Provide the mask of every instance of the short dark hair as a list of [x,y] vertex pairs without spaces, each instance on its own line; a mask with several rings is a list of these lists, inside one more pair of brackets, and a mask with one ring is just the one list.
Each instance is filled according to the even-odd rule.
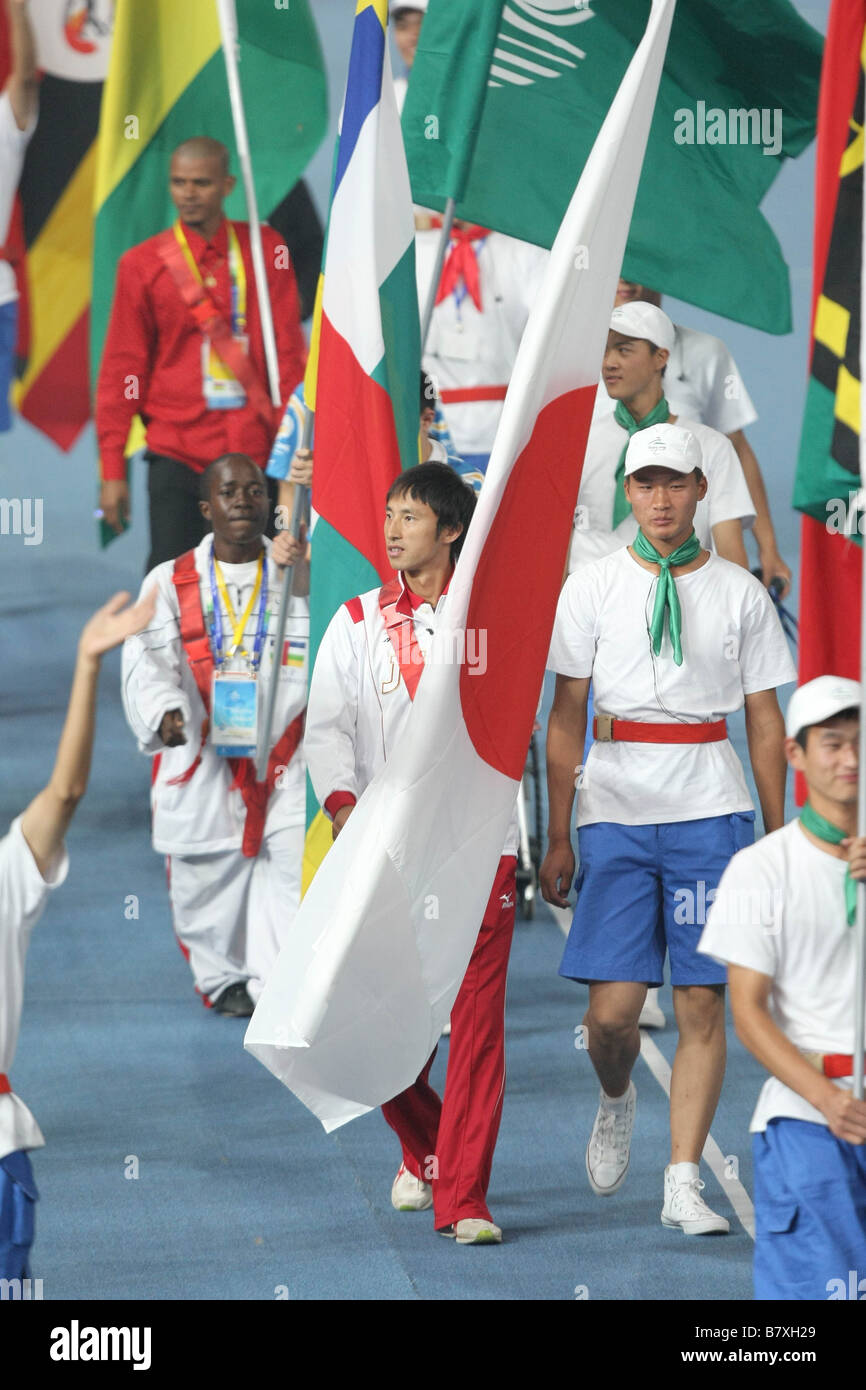
[[437,536],[446,528],[462,526],[461,534],[450,544],[451,559],[454,563],[459,556],[476,504],[476,493],[448,464],[429,462],[412,467],[404,471],[394,480],[387,494],[386,501],[408,494],[431,508],[437,518]]
[[[646,340],[649,344],[650,350],[653,354],[660,350],[659,346],[650,340]],[[664,378],[668,363],[666,362],[661,370],[661,378]]]
[[[239,452],[228,452],[210,463],[200,476],[199,489],[199,499],[208,503],[214,476],[220,466],[230,460],[240,459],[248,463],[258,471],[262,472],[258,465],[249,456]],[[262,477],[264,482],[264,473]]]
[[[834,719],[847,719],[860,720],[860,710],[857,706],[853,706],[841,711],[831,717]],[[795,735],[795,740],[805,753],[807,750],[807,742],[809,730],[817,725],[807,725]],[[822,721],[823,724],[828,721]]]

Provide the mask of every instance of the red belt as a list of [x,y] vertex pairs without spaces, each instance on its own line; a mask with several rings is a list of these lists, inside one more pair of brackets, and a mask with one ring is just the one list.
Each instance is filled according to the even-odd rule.
[[481,386],[461,388],[444,388],[440,390],[439,395],[443,404],[461,403],[479,401],[491,401],[504,400],[507,393],[507,386]]
[[681,724],[661,724],[620,720],[608,714],[599,714],[593,718],[593,738],[599,742],[622,741],[659,744],[695,744],[722,741],[727,738],[726,720],[722,719],[711,723]]
[[0,1073],[0,1095],[4,1094],[8,1094],[12,1092],[12,1088],[8,1077],[6,1074]]

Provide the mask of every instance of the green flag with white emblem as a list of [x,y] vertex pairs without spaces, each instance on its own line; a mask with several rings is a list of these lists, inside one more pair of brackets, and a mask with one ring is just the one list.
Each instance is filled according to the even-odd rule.
[[[630,279],[730,318],[775,333],[791,331],[789,274],[774,233],[759,206],[785,159],[800,154],[814,135],[822,44],[821,36],[784,0],[679,0],[631,226],[623,274]],[[414,199],[422,205],[442,209],[449,195],[457,198],[457,216],[543,246],[551,245],[578,177],[647,20],[650,0],[472,0],[429,0],[402,118]]]

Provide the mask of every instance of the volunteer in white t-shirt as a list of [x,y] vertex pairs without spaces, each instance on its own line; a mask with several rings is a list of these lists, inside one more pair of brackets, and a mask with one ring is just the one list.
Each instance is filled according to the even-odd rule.
[[855,1100],[851,1089],[856,969],[853,925],[857,879],[866,879],[866,838],[856,839],[859,724],[863,691],[855,681],[825,674],[799,688],[791,699],[786,716],[786,752],[792,767],[804,775],[809,795],[800,817],[734,857],[722,877],[698,950],[728,964],[732,1010],[739,1038],[771,1074],[762,1089],[750,1124],[754,1150],[756,1235],[754,1268],[755,1298],[765,1300],[862,1299],[866,1294],[866,1102]]
[[[666,395],[672,411],[687,418],[697,420],[728,436],[740,462],[757,513],[753,531],[765,585],[777,578],[783,582],[782,598],[790,589],[791,571],[779,553],[765,486],[758,461],[745,435],[745,429],[757,420],[757,413],[731,354],[723,341],[709,334],[675,324],[675,338],[666,375]],[[615,304],[621,305],[640,300],[660,306],[662,295],[646,286],[620,279]],[[596,397],[594,418],[611,413],[613,406],[602,385]]]
[[88,782],[95,724],[95,710],[101,655],[147,624],[154,611],[154,594],[121,612],[129,595],[121,592],[94,615],[82,631],[65,723],[50,781],[13,822],[7,835],[0,840],[0,1279],[19,1279],[29,1276],[28,1259],[34,1231],[34,1205],[37,1195],[28,1151],[45,1145],[42,1133],[26,1103],[12,1091],[9,1075],[18,1042],[24,991],[25,960],[31,933],[52,891],[64,881],[69,867],[63,838]]
[[[732,443],[719,431],[672,413],[666,387],[671,375],[670,359],[676,345],[676,330],[668,317],[654,303],[630,302],[613,310],[600,390],[612,409],[593,418],[584,461],[569,560],[570,573],[581,563],[597,558],[633,541],[638,528],[622,490],[622,458],[631,433],[661,420],[676,421],[695,435],[701,447],[702,469],[707,479],[707,494],[698,501],[694,525],[701,544],[748,569],[742,528],[752,526],[756,512]],[[639,1020],[642,1027],[662,1027],[666,1024],[655,989],[650,989]]]
[[[667,948],[679,1036],[671,1083],[671,1155],[664,1182],[663,1223],[694,1235],[728,1230],[728,1221],[711,1211],[702,1199],[698,1165],[720,1091],[725,1067],[724,970],[696,954],[700,928],[682,902],[696,904],[718,881],[730,857],[753,838],[754,811],[737,756],[726,736],[726,717],[744,706],[751,762],[767,830],[782,824],[785,780],[783,725],[774,688],[795,678],[787,644],[768,594],[751,573],[701,548],[692,524],[705,487],[697,438],[679,425],[661,424],[635,434],[627,449],[625,489],[640,529],[633,545],[582,566],[567,579],[560,596],[548,664],[558,675],[546,740],[551,839],[540,877],[545,900],[565,907],[575,863],[569,830],[577,770],[579,774],[577,904],[560,974],[590,984],[586,1045],[603,1090],[585,1161],[590,1184],[599,1196],[616,1192],[626,1176],[635,1103],[631,1072],[640,1048],[638,1021],[647,986],[659,986]],[[578,768],[584,747],[589,681],[595,692],[595,739],[583,769]]]
[[32,32],[27,13],[27,0],[6,0],[12,62],[11,71],[0,97],[0,433],[11,428],[8,398],[12,377],[17,330],[17,291],[15,275],[4,248],[9,232],[15,194],[21,174],[26,148],[37,124],[38,86],[36,78],[36,58]]
[[616,412],[596,417],[591,424],[582,473],[569,561],[570,573],[579,565],[631,543],[638,531],[636,522],[622,490],[622,470],[625,448],[634,432],[661,422],[678,423],[695,435],[700,446],[707,491],[698,503],[693,526],[703,547],[716,550],[724,558],[748,568],[742,529],[753,524],[756,512],[738,460],[730,441],[716,430],[674,413],[667,398],[669,359],[675,340],[674,326],[666,314],[653,304],[637,302],[613,309],[602,371],[604,386]]

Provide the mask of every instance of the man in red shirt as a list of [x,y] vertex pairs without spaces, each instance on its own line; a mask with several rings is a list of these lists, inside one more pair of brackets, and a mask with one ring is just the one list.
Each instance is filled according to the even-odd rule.
[[118,263],[114,301],[96,390],[96,425],[102,476],[101,506],[106,520],[118,533],[131,512],[124,451],[133,417],[140,414],[147,430],[151,548],[147,570],[196,546],[208,528],[198,508],[199,476],[213,459],[228,453],[244,453],[264,468],[288,397],[302,378],[306,356],[295,277],[285,245],[269,226],[261,229],[279,365],[281,405],[270,404],[260,317],[247,224],[227,221],[222,204],[234,187],[225,146],[206,136],[184,141],[171,156],[170,193],[180,218],[173,227],[128,250]]

